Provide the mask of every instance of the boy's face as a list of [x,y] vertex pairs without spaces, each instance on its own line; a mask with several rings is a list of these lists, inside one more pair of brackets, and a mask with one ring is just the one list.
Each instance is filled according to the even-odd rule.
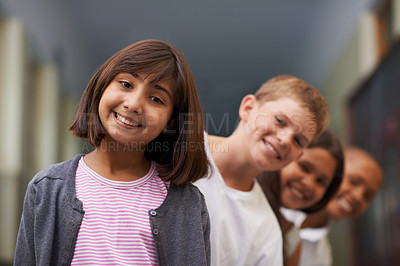
[[339,190],[333,199],[328,203],[327,210],[333,218],[338,220],[342,219],[355,217],[363,213],[368,207],[380,188],[382,181],[382,175],[381,171],[373,161],[359,154],[359,158],[351,157],[350,159],[345,157],[345,166],[343,180]]
[[247,133],[248,137],[247,141],[251,156],[260,171],[273,170],[277,170],[282,168],[299,157],[303,150],[312,140],[315,136],[316,129],[316,125],[313,114],[312,116],[306,107],[301,106],[299,102],[289,98],[281,98],[276,100],[259,103],[253,95],[248,95],[243,99],[240,112],[242,120],[245,124],[245,129]]

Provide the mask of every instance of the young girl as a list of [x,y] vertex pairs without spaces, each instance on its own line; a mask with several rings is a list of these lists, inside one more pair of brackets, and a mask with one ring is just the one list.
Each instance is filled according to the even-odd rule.
[[92,152],[49,167],[36,175],[28,186],[17,242],[14,265],[80,265],[84,264],[109,265],[208,265],[210,252],[209,239],[210,227],[208,213],[203,196],[196,187],[190,184],[206,174],[208,163],[204,148],[204,128],[201,110],[194,80],[188,65],[181,53],[171,45],[157,40],[145,40],[128,46],[110,58],[91,79],[82,97],[77,116],[70,129],[76,136],[87,139],[96,149]]
[[296,238],[296,228],[300,226],[307,214],[319,211],[328,203],[338,189],[342,180],[343,172],[343,154],[340,142],[328,129],[318,137],[312,141],[299,158],[279,171],[273,172],[264,172],[260,175],[257,178],[269,202],[279,221],[284,236],[285,264],[289,263],[287,259],[292,255],[296,246],[288,245],[290,243],[289,238]]

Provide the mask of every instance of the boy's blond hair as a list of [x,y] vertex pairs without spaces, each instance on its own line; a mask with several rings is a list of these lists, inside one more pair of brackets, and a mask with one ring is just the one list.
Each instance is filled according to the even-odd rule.
[[300,102],[301,106],[308,109],[314,117],[316,125],[316,130],[314,138],[320,135],[327,127],[329,120],[328,105],[325,99],[316,88],[302,80],[294,76],[288,75],[280,75],[270,79],[261,86],[255,95],[258,102],[261,104],[268,101],[272,101],[287,97]]

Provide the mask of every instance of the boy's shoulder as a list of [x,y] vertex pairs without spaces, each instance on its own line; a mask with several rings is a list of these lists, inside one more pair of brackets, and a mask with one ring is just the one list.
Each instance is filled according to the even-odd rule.
[[66,161],[61,162],[54,164],[51,165],[37,173],[32,180],[32,182],[36,184],[40,182],[45,178],[54,179],[64,179],[70,176],[75,174],[78,166],[79,161],[82,156],[81,154],[80,154]]
[[[218,136],[214,135],[207,135],[206,144],[207,144],[206,149],[207,150],[212,154],[214,155],[216,153],[225,152],[227,151],[229,146],[228,139],[227,137]],[[209,160],[211,160],[213,156],[209,156]]]

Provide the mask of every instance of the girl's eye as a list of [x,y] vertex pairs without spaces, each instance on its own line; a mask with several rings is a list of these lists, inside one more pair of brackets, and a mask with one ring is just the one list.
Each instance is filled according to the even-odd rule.
[[323,178],[318,178],[317,181],[318,184],[324,187],[328,186],[327,185],[327,183],[325,179]]
[[158,103],[163,104],[163,102],[160,98],[153,96],[151,96],[150,99],[155,102]]
[[121,81],[120,84],[125,87],[130,89],[131,88],[132,88],[131,84],[125,81]]
[[310,172],[310,168],[304,163],[299,161],[298,164],[300,168],[301,168],[303,172],[308,173]]

